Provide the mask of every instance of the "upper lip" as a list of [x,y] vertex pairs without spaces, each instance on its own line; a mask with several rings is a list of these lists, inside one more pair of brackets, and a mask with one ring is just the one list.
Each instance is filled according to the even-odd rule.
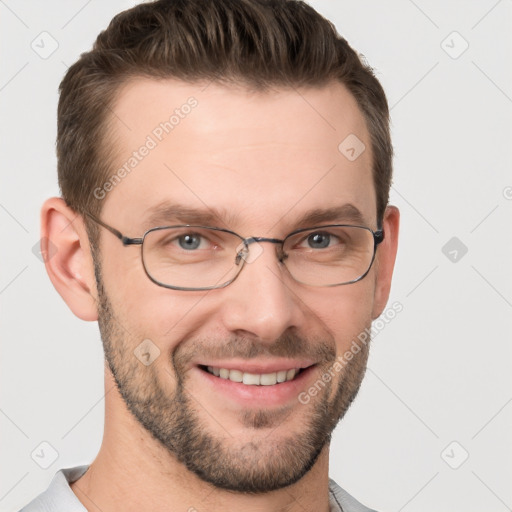
[[201,361],[196,364],[200,366],[209,366],[219,368],[223,368],[231,370],[239,370],[245,373],[266,374],[284,370],[306,368],[316,363],[310,360],[303,360],[283,359],[264,362],[265,361],[253,361],[230,359],[229,360],[207,361]]

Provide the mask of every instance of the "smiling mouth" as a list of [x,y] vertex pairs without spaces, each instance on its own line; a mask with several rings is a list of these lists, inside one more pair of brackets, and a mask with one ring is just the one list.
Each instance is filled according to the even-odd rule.
[[229,369],[209,366],[199,365],[200,369],[222,379],[229,380],[233,382],[242,383],[246,385],[259,386],[267,386],[276,385],[294,380],[305,368],[295,368],[286,370],[282,370],[270,373],[261,374],[245,372],[235,369]]

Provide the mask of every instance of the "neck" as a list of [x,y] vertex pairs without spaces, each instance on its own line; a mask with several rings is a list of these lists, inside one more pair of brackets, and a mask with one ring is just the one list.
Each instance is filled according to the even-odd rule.
[[312,469],[296,483],[284,488],[263,494],[244,494],[217,488],[201,479],[187,469],[140,425],[127,409],[109,372],[106,372],[105,425],[103,440],[99,453],[85,474],[71,485],[71,489],[89,512],[101,512],[107,510],[111,512],[160,512],[208,510],[212,512],[232,510],[279,512],[329,511],[328,496],[328,444],[324,447]]

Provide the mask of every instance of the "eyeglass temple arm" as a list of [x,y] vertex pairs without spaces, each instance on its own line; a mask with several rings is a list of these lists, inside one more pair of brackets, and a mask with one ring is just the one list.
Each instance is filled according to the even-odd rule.
[[105,223],[98,218],[87,212],[85,212],[87,216],[91,218],[95,222],[103,227],[109,231],[121,241],[125,245],[141,245],[143,240],[142,238],[131,238],[124,236],[121,232]]

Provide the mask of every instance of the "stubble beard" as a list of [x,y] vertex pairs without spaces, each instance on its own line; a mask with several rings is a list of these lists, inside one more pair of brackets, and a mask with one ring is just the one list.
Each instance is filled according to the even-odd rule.
[[[129,340],[125,330],[121,328],[103,285],[99,265],[95,264],[98,295],[98,320],[106,359],[119,391],[128,409],[139,423],[173,456],[199,478],[215,487],[242,493],[260,494],[280,489],[295,483],[310,471],[325,446],[329,444],[333,430],[344,415],[357,394],[365,372],[370,343],[363,345],[360,352],[344,365],[338,381],[333,379],[326,383],[321,392],[305,406],[297,402],[291,410],[277,409],[241,410],[239,417],[240,423],[255,435],[246,441],[234,438],[227,432],[217,436],[208,426],[208,421],[213,421],[186,389],[186,374],[184,367],[189,355],[195,352],[189,348],[196,345],[195,340],[183,340],[169,358],[175,373],[175,391],[170,394],[162,385],[156,371],[157,365],[144,366],[133,354],[138,341]],[[273,345],[272,355],[294,357],[297,353],[297,347],[311,347],[311,342],[295,334],[288,334]],[[267,347],[250,340],[230,340],[230,346],[239,356],[243,354],[253,357],[257,354],[269,353]],[[317,355],[322,354],[323,359],[319,369],[319,376],[330,371],[335,359],[334,341],[317,346]],[[302,427],[299,433],[286,434],[286,418],[299,407],[304,407]],[[263,428],[268,430],[262,435]]]

